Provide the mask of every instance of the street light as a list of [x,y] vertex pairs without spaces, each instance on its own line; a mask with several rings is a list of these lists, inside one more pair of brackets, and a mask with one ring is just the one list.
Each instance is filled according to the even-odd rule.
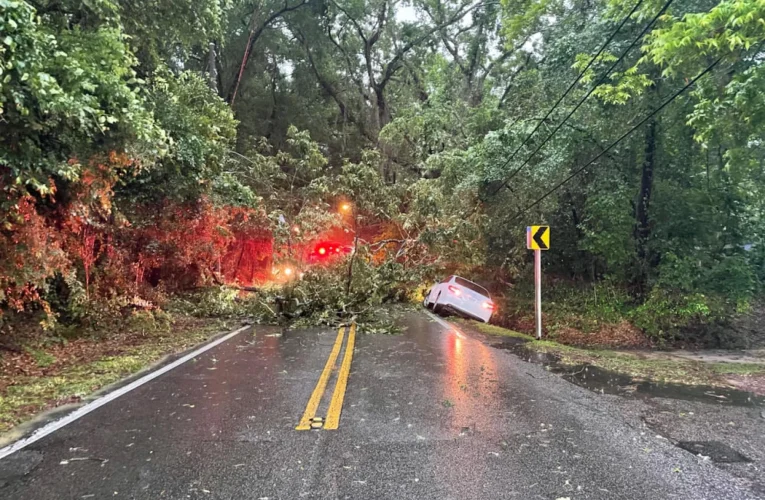
[[340,207],[341,211],[347,212],[351,210],[352,206],[348,203],[342,203]]

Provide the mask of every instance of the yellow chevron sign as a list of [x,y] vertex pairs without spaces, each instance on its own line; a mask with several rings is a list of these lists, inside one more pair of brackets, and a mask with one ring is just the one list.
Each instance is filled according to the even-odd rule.
[[550,247],[550,230],[549,226],[529,226],[527,229],[527,249],[534,250],[548,250]]

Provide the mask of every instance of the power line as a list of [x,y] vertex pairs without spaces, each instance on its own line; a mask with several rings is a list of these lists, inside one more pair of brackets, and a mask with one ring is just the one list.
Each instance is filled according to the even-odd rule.
[[[644,0],[638,0],[630,12],[628,13],[615,30],[600,48],[595,56],[593,56],[586,66],[555,103],[547,112],[545,116],[540,120],[532,131],[511,155],[502,167],[503,168],[508,165],[547,119],[557,107],[583,77],[586,72],[602,53],[609,44],[615,37],[621,29],[642,4]],[[507,184],[505,181],[492,195],[494,195]]]
[[664,14],[674,0],[667,0],[660,11],[656,14],[640,33],[623,52],[620,56],[608,69],[597,82],[556,127],[545,139],[517,169],[511,173],[509,177],[492,193],[495,194],[509,183],[549,141],[579,108],[605,80],[614,68],[621,62],[637,43],[647,32],[653,25],[660,16]]
[[583,166],[576,170],[566,178],[549,190],[541,197],[520,211],[508,221],[512,222],[535,206],[539,204],[551,194],[582,172],[611,150],[623,140],[630,135],[663,109],[670,103],[692,86],[701,78],[708,73],[720,62],[722,58],[718,58],[686,85],[677,91],[649,114],[637,124],[617,139]]

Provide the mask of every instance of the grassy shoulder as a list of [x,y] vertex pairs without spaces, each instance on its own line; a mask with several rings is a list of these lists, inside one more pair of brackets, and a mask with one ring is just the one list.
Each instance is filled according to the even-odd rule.
[[208,339],[231,326],[222,321],[183,317],[176,317],[171,324],[159,329],[130,330],[108,336],[108,340],[94,336],[53,343],[49,342],[30,342],[18,352],[4,352],[0,354],[0,433],[9,431],[17,425],[43,411],[66,404],[79,402],[101,388],[134,374],[170,354],[181,352]]
[[653,359],[641,357],[639,353],[617,352],[615,351],[574,347],[547,340],[538,341],[533,337],[519,332],[488,324],[458,320],[462,324],[486,334],[512,337],[526,340],[524,347],[535,351],[549,353],[559,358],[561,363],[568,365],[576,365],[587,364],[640,379],[671,383],[702,385],[729,386],[725,376],[729,375],[765,377],[765,365],[759,364],[729,363],[713,363],[679,360]]

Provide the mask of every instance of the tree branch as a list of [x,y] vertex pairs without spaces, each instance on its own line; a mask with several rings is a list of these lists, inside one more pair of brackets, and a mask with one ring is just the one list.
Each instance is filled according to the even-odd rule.
[[355,74],[354,68],[357,67],[353,63],[349,55],[339,42],[335,40],[331,32],[331,26],[327,25],[327,35],[332,44],[343,54],[349,75],[357,86],[362,98],[369,103],[370,98],[364,87],[362,80],[357,76]]
[[300,0],[297,4],[290,5],[286,2],[282,8],[272,13],[260,26],[256,28],[255,17],[257,11],[252,13],[253,21],[241,64],[236,78],[232,88],[229,93],[227,101],[233,106],[243,74],[249,61],[255,44],[266,28],[270,26],[275,20],[290,12],[294,11],[308,4],[308,0]]
[[367,39],[362,29],[357,20],[353,17],[342,7],[338,3],[333,0],[332,3],[349,19],[356,29],[358,33],[365,45],[367,44]]
[[433,27],[420,36],[407,43],[398,50],[393,58],[384,66],[382,77],[380,81],[377,85],[382,89],[386,86],[395,71],[399,68],[399,64],[402,58],[413,48],[429,38],[436,32],[448,26],[457,22],[470,12],[483,4],[478,3],[458,12],[448,20],[441,24]]
[[342,116],[349,121],[355,124],[363,136],[367,138],[372,142],[376,142],[376,138],[369,133],[364,123],[355,117],[339,93],[329,81],[322,75],[317,66],[314,59],[305,37],[301,31],[297,30],[295,32],[296,37],[303,47],[310,67],[322,89],[334,100],[337,105]]
[[514,81],[518,74],[526,68],[531,58],[531,53],[529,53],[526,58],[523,64],[521,64],[511,76],[509,80],[497,105],[497,109],[501,109],[504,105],[505,100],[511,89]]

